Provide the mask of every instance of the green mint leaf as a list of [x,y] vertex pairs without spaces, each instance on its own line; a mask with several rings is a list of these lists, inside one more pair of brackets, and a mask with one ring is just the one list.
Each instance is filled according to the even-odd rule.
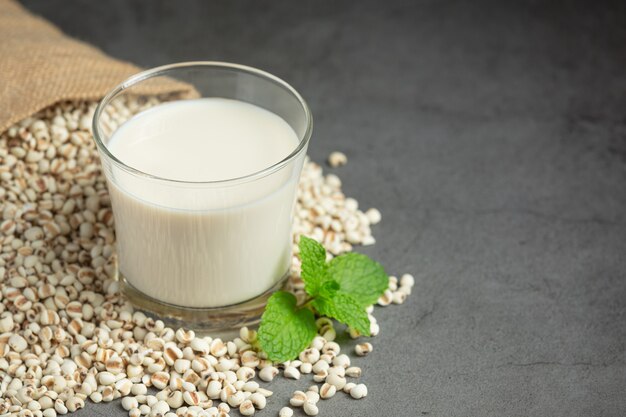
[[330,277],[339,283],[340,287],[339,292],[345,294],[349,295],[360,305],[364,307],[375,303],[388,287],[388,276],[381,265],[364,255],[356,253],[348,253],[339,256],[331,260],[328,265],[328,273]]
[[318,296],[329,298],[331,298],[337,293],[340,288],[340,284],[335,281],[331,279],[328,280],[324,282],[323,282],[319,289]]
[[280,291],[273,294],[268,301],[262,316],[258,332],[258,340],[261,347],[271,360],[281,362],[293,359],[310,344],[317,331],[313,312],[307,308],[298,308],[295,296],[288,292]]
[[314,300],[312,304],[320,314],[333,318],[359,331],[360,334],[370,336],[370,322],[364,307],[357,302],[354,298],[349,295],[342,293],[337,293],[331,298],[323,297],[319,297]]
[[304,236],[300,236],[299,245],[302,271],[301,276],[305,284],[305,291],[312,296],[316,296],[319,292],[324,281],[328,280],[328,265],[326,262],[326,251],[323,246],[313,239]]

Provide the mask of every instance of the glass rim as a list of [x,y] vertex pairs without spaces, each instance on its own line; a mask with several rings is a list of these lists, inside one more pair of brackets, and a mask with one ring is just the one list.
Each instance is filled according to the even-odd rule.
[[[218,61],[188,61],[163,65],[139,72],[129,77],[107,93],[98,104],[94,113],[92,124],[93,137],[97,147],[102,153],[118,167],[132,174],[151,179],[173,183],[194,185],[226,185],[259,179],[279,170],[288,164],[301,154],[306,147],[312,135],[313,121],[311,112],[307,103],[294,87],[280,78],[268,72],[252,67],[240,64]],[[284,88],[296,98],[304,111],[306,122],[306,128],[303,134],[299,136],[299,144],[291,153],[281,160],[267,167],[249,174],[237,177],[218,180],[204,181],[196,181],[180,180],[158,176],[144,172],[125,163],[112,154],[102,139],[105,136],[101,130],[98,122],[106,106],[110,104],[112,100],[125,90],[148,79],[165,75],[172,70],[198,67],[227,69],[258,76],[274,83]]]

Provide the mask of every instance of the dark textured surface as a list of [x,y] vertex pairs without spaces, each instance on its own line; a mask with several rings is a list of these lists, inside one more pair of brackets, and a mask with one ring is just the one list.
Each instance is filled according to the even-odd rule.
[[[333,149],[347,152],[350,164],[338,170],[347,194],[356,197],[364,207],[375,206],[383,212],[383,222],[374,229],[378,244],[367,250],[393,273],[413,272],[418,279],[415,293],[404,306],[376,310],[382,329],[368,360],[359,359],[370,394],[362,402],[339,397],[319,404],[323,416],[625,416],[626,404],[626,3],[592,2],[466,2],[328,1],[296,2],[116,1],[108,2],[29,0],[24,3],[74,36],[97,45],[111,55],[146,66],[198,59],[234,61],[263,68],[291,82],[308,99],[317,120],[310,155],[320,162]],[[271,387],[277,392],[260,416],[271,416],[287,402],[288,393],[309,383],[282,380]],[[118,403],[88,407],[80,416],[125,415]]]

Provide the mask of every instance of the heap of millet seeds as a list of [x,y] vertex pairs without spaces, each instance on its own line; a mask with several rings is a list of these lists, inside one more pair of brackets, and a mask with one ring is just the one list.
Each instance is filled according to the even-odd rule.
[[[86,401],[97,403],[122,398],[121,405],[131,417],[146,415],[155,417],[252,415],[264,407],[272,392],[262,386],[278,375],[297,380],[304,374],[312,374],[316,384],[303,391],[295,391],[289,402],[291,407],[302,407],[306,415],[318,415],[319,399],[327,400],[342,390],[356,400],[367,395],[367,386],[357,382],[361,371],[334,341],[336,334],[332,321],[324,318],[317,319],[318,335],[297,360],[274,364],[253,348],[257,333],[244,327],[232,341],[197,336],[190,330],[170,328],[136,310],[121,297],[115,275],[115,237],[109,197],[90,130],[95,102],[65,102],[47,109],[15,125],[0,134],[0,378],[0,416],[59,416],[84,407]],[[374,244],[370,226],[380,221],[379,210],[359,211],[356,200],[344,197],[337,175],[323,175],[320,166],[307,160],[299,187],[294,229],[294,244],[302,233],[319,240],[329,251],[329,257],[351,250],[353,245]],[[378,305],[401,304],[410,293],[414,278],[407,273],[399,280],[392,276]],[[295,244],[294,263],[289,288],[297,295],[304,293]],[[127,102],[117,108],[123,118],[155,103]],[[367,341],[356,346],[356,356],[366,356],[373,348]],[[348,159],[331,154],[330,165],[343,165]],[[375,336],[379,330],[370,305],[371,332]],[[293,415],[292,408],[284,407],[278,415],[284,417]]]

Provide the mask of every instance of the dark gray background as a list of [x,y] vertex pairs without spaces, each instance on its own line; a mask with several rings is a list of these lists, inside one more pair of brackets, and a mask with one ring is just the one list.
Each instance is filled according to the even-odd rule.
[[[381,261],[391,273],[413,272],[418,279],[414,294],[404,306],[376,310],[382,329],[370,358],[356,361],[363,369],[370,396],[360,402],[340,397],[320,404],[321,416],[625,416],[626,407],[626,2],[589,2],[353,1],[71,1],[29,0],[24,3],[72,35],[99,46],[109,54],[147,67],[184,60],[227,60],[263,68],[291,82],[311,104],[316,124],[309,155],[321,162],[333,150],[345,151],[350,163],[337,171],[348,195],[356,197],[364,208],[375,206],[383,212],[383,222],[374,229],[378,244],[365,251]],[[271,416],[287,402],[289,392],[307,386],[305,382],[282,381],[273,384],[276,394],[262,415]],[[118,403],[89,408],[79,416],[124,415]]]

